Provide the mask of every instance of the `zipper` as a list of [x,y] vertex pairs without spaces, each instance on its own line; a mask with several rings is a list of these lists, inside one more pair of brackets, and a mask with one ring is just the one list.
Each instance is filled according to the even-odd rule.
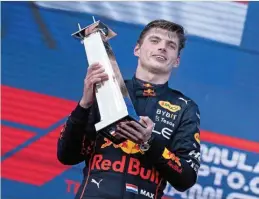
[[[145,106],[143,113],[145,113],[142,115],[148,116],[147,112],[148,108],[147,109],[148,105],[147,107],[149,100],[152,98],[150,97],[146,97],[144,104]],[[140,182],[143,180],[139,179],[136,184],[137,184],[137,185],[139,189]],[[134,199],[137,198],[139,198],[139,193],[137,194],[135,194]],[[139,175],[138,178],[140,178]],[[140,98],[139,100],[141,100]]]
[[[144,112],[146,116],[148,116],[147,112],[148,102],[150,101],[151,97],[147,97],[146,101],[145,106]],[[151,117],[150,119],[152,119]]]

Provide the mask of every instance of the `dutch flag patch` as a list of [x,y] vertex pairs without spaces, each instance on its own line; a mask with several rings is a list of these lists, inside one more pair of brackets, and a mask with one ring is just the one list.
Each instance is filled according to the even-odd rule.
[[126,191],[128,192],[132,192],[133,193],[138,194],[138,187],[135,185],[126,183]]

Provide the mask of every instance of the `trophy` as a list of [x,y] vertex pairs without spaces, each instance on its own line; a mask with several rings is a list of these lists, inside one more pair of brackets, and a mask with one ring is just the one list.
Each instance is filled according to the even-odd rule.
[[96,85],[95,94],[100,114],[100,122],[96,123],[95,126],[96,131],[117,145],[121,143],[126,140],[117,136],[116,135],[116,126],[119,122],[124,121],[128,121],[133,120],[137,122],[140,120],[136,113],[120,71],[111,47],[108,40],[117,35],[108,26],[103,23],[99,21],[95,21],[93,17],[94,23],[86,27],[81,29],[80,24],[78,24],[79,29],[80,30],[72,34],[73,37],[80,40],[82,44],[84,44],[86,54],[89,66],[95,62],[99,62],[104,68],[109,77],[109,79]]

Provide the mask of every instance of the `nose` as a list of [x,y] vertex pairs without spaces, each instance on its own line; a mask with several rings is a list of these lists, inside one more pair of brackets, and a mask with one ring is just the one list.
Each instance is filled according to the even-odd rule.
[[166,52],[166,45],[167,45],[165,41],[160,41],[162,42],[159,42],[158,50],[164,52]]

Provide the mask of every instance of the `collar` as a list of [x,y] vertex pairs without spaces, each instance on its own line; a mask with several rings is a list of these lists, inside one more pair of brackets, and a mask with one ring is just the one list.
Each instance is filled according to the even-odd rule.
[[136,96],[149,97],[154,97],[158,96],[162,94],[167,90],[168,86],[168,82],[167,82],[164,84],[153,84],[136,78],[135,74],[132,79],[134,91],[135,91]]

